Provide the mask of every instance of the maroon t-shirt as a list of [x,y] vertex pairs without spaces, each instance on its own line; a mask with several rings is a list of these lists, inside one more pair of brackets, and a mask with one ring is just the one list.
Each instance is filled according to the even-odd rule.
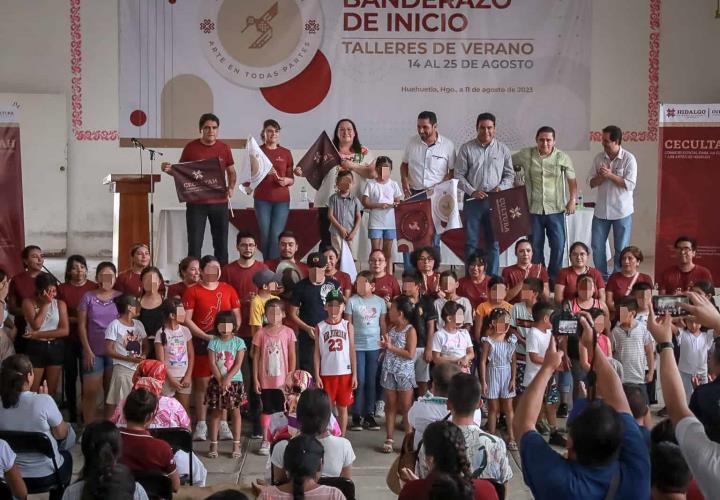
[[[538,278],[542,280],[544,284],[549,284],[549,276],[544,265],[540,264],[532,264],[527,271],[517,264],[503,268],[502,275],[508,289],[512,288],[522,282],[527,278]],[[514,304],[520,301],[520,295],[519,293],[509,302]]]
[[[114,287],[114,289],[126,294],[133,295],[139,299],[142,295],[143,289],[141,277],[141,273],[136,273],[131,270],[133,269],[128,269],[118,274]],[[165,287],[164,283],[160,283],[159,292],[162,296],[165,291]]]
[[[563,291],[563,300],[569,300],[576,296],[577,288],[577,280],[580,275],[577,274],[571,266],[560,270],[556,280],[556,285],[564,285],[565,287]],[[587,274],[593,278],[595,286],[595,291],[592,298],[599,298],[599,290],[604,289],[605,287],[605,283],[600,272],[596,268],[588,267],[586,275]]]
[[35,277],[31,276],[29,271],[26,270],[13,277],[10,285],[9,296],[14,298],[15,302],[18,307],[21,307],[23,299],[34,297],[36,289],[35,284]]
[[[254,198],[259,200],[271,202],[290,202],[289,187],[279,185],[276,175],[268,174],[260,183],[254,191]],[[270,160],[279,177],[285,177],[294,178],[293,170],[294,162],[290,150],[280,146],[274,149],[269,149],[263,144],[260,148]]]
[[[76,286],[68,282],[63,283],[58,286],[58,293],[57,298],[65,302],[68,310],[68,316],[71,318],[77,318],[77,308],[83,295],[88,292],[97,288],[97,284],[91,280],[87,280],[82,286]],[[78,330],[77,323],[73,321],[70,321],[69,336],[72,339],[78,339]]]
[[352,280],[348,274],[342,271],[337,270],[335,274],[331,276],[333,278],[340,284],[340,288],[344,295],[348,291],[353,291],[353,285]]
[[[296,261],[294,264],[298,269],[301,275],[301,278],[307,278],[309,273],[309,267],[304,263]],[[283,259],[273,259],[271,260],[264,261],[265,264],[271,271],[276,272],[278,266]]]
[[188,287],[182,280],[181,282],[175,283],[168,286],[167,291],[166,297],[169,299],[177,298],[182,299],[183,296]]
[[609,277],[606,288],[606,292],[613,294],[613,300],[615,303],[619,299],[628,295],[630,295],[628,289],[631,288],[631,284],[642,283],[649,283],[652,287],[653,283],[652,279],[649,275],[642,273],[638,273],[635,283],[633,283],[633,276],[625,276],[620,272],[616,272]]
[[673,294],[690,290],[693,288],[698,281],[706,281],[713,283],[710,270],[700,265],[696,264],[691,271],[687,272],[681,271],[678,266],[674,266],[664,271],[659,282],[661,293],[668,294]]
[[386,300],[389,300],[401,294],[400,286],[398,280],[393,276],[389,274],[385,274],[382,278],[375,278],[375,290],[374,294]]
[[167,442],[153,437],[145,430],[133,430],[125,428],[120,430],[122,442],[122,455],[119,461],[134,473],[152,471],[158,471],[168,475],[172,474],[176,469],[176,465],[174,459],[174,455],[170,446]]
[[492,277],[486,275],[481,283],[475,283],[469,275],[459,279],[457,293],[460,296],[468,298],[474,310],[476,309],[478,305],[489,300],[489,283]]
[[[408,482],[403,487],[397,500],[424,500],[429,498],[429,494],[432,484],[432,479],[426,478]],[[474,500],[498,500],[497,491],[490,481],[483,479],[473,479],[474,495]]]
[[260,261],[256,261],[249,267],[245,268],[241,267],[237,260],[223,267],[221,275],[221,281],[230,284],[235,290],[240,300],[242,323],[239,332],[239,336],[248,338],[251,337],[251,329],[249,324],[250,308],[250,303],[253,295],[257,293],[258,289],[253,282],[253,278],[256,273],[266,268],[266,264]]
[[[215,158],[219,158],[221,167],[226,169],[234,164],[231,149],[227,144],[221,141],[217,141],[212,145],[209,146],[202,143],[200,139],[197,139],[188,143],[183,150],[179,162],[184,162],[204,160]],[[200,202],[194,204],[210,204],[227,203],[227,198],[222,197],[216,198],[209,198]]]

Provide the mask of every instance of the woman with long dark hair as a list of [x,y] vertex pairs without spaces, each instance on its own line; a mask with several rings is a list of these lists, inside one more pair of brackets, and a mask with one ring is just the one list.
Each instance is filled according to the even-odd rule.
[[[148,266],[141,273],[141,279],[143,290],[140,299],[140,312],[137,319],[142,323],[148,336],[148,340],[151,346],[153,345],[156,333],[160,330],[164,322],[164,315],[162,310],[163,296],[160,292],[160,288],[164,281],[161,273],[159,269],[153,266]],[[151,349],[151,356],[154,356],[154,349]]]

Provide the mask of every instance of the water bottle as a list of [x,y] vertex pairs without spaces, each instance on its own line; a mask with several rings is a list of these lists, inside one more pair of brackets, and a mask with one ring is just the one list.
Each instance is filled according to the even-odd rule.
[[307,190],[305,186],[304,185],[301,189],[300,193],[301,197],[300,195],[301,202],[306,203],[310,202],[309,201]]
[[583,201],[583,196],[581,192],[578,192],[577,197],[577,201],[576,203],[577,209],[581,209],[584,208]]

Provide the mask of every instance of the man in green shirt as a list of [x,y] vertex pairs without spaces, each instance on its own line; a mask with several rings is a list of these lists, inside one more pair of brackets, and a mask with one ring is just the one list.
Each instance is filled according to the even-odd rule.
[[[566,241],[565,214],[574,214],[576,205],[577,184],[575,172],[571,159],[566,153],[555,148],[555,130],[548,126],[543,126],[536,132],[536,146],[522,149],[512,156],[512,165],[521,167],[524,174],[531,215],[532,229],[531,241],[533,249],[533,263],[545,264],[544,249],[546,232],[549,241],[550,251],[550,258],[547,266],[550,279],[553,283],[561,267]],[[565,180],[568,180],[569,200],[565,202]]]

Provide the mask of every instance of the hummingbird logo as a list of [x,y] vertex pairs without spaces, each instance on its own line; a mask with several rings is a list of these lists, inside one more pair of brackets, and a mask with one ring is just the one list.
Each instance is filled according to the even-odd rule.
[[254,25],[259,35],[248,48],[255,49],[263,48],[272,38],[273,34],[273,29],[270,23],[279,13],[278,2],[275,2],[269,9],[258,18],[249,15],[246,20],[246,25],[240,33],[243,33],[250,27]]

